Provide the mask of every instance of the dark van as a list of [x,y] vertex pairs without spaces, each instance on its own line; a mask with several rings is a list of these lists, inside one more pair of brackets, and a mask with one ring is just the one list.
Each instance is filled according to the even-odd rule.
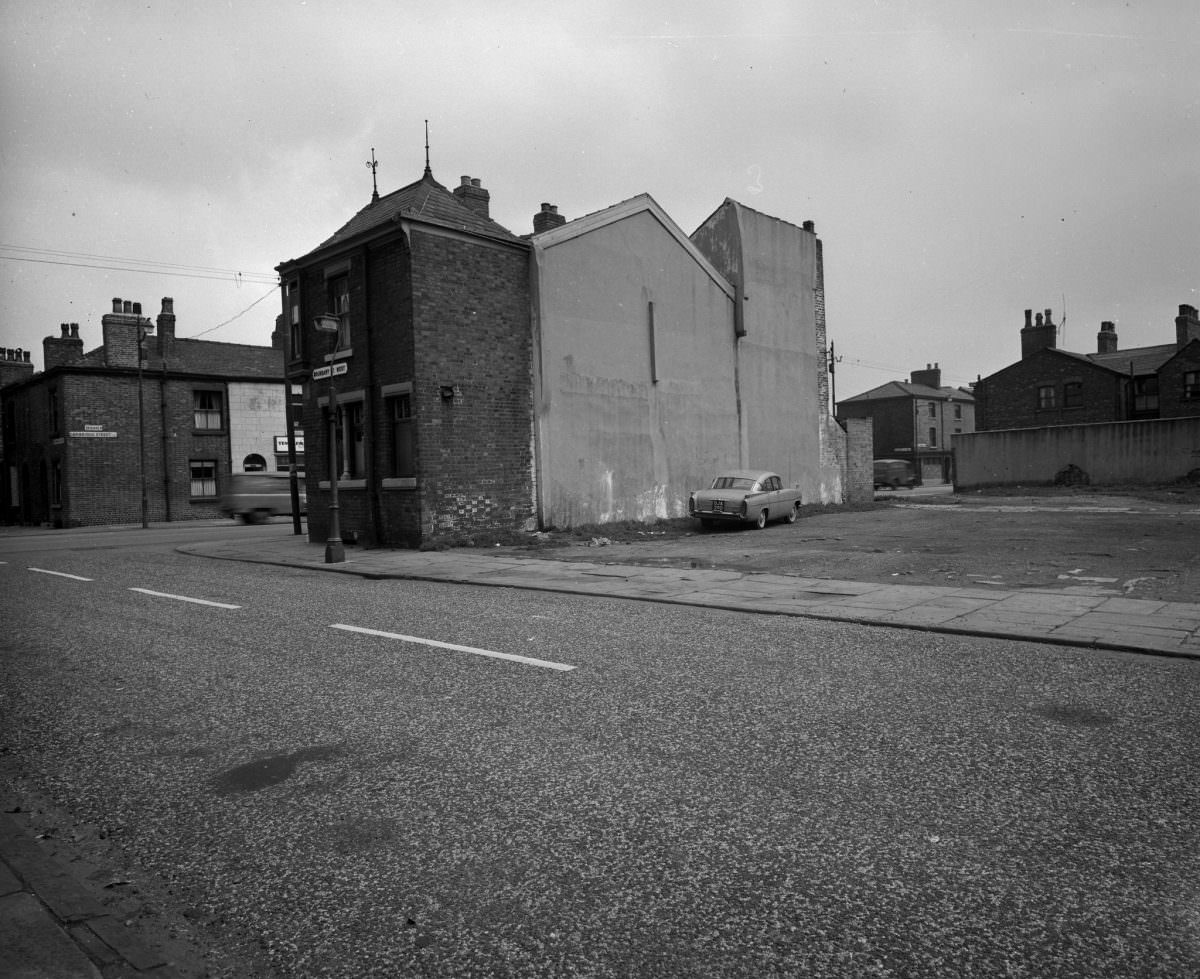
[[[292,515],[290,473],[247,472],[231,474],[227,479],[227,484],[221,500],[221,510],[226,515],[240,518],[246,523],[264,522],[276,515]],[[299,497],[301,514],[306,513],[306,496],[303,478],[299,478]]]
[[874,489],[895,489],[902,486],[912,488],[917,482],[914,472],[912,463],[906,460],[894,459],[875,459],[874,464]]

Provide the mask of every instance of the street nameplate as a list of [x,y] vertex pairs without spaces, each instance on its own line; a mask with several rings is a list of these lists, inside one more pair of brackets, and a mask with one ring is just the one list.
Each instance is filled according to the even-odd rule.
[[338,376],[347,373],[348,367],[346,363],[342,362],[331,365],[314,369],[312,373],[312,378],[314,381],[321,380],[334,376]]

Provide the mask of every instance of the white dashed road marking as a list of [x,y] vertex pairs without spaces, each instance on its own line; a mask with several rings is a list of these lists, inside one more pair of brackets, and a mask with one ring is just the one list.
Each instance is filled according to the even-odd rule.
[[29,567],[28,570],[34,572],[62,577],[74,580],[83,581],[93,581],[94,579],[61,572],[38,568],[33,567]]
[[148,595],[213,607],[228,609],[240,609],[242,606],[165,593],[135,587],[128,590]]
[[392,639],[505,660],[562,671],[575,670],[575,666],[518,655],[453,644],[434,640],[342,624],[333,624],[332,628],[346,631]]

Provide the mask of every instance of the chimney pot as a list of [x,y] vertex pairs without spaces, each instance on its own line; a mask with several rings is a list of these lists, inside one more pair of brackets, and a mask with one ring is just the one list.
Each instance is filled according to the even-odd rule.
[[173,314],[173,297],[162,297],[162,307],[161,312],[164,314]]
[[1027,308],[1024,312],[1025,323],[1025,327],[1028,328],[1032,327],[1032,310]]
[[61,337],[65,338],[69,336],[69,325],[65,322],[60,324],[60,333]]
[[1052,313],[1051,309],[1045,309],[1045,325],[1052,325]]
[[804,231],[815,232],[815,225],[814,221],[810,220],[805,220],[802,226]]
[[122,309],[122,300],[118,297],[114,297],[112,300],[112,313],[121,313]]
[[471,186],[471,177],[468,175],[461,175],[460,180],[460,186],[467,187]]
[[71,336],[73,339],[79,337],[79,323],[71,323],[70,326],[71,332]]
[[127,300],[123,302],[123,307],[121,311],[125,314],[132,314],[132,310],[133,302]]
[[481,187],[481,178],[471,178],[471,186],[476,187],[476,188]]

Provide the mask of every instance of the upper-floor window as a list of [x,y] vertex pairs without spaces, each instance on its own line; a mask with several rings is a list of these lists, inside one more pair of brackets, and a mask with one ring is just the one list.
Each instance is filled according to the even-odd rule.
[[337,345],[339,349],[349,349],[351,345],[351,331],[349,278],[348,272],[335,275],[327,280],[327,311],[338,316],[340,320]]
[[1056,407],[1056,390],[1054,385],[1042,385],[1037,388],[1037,407],[1040,409],[1051,409]]
[[957,403],[953,405],[953,416],[956,420],[962,418],[962,405]]
[[290,342],[289,349],[291,358],[299,358],[303,352],[303,332],[301,324],[300,288],[298,280],[292,280],[286,285],[287,309]]
[[194,412],[194,427],[198,430],[219,430],[223,428],[223,401],[222,392],[214,390],[198,390],[193,392]]
[[60,432],[60,420],[59,403],[57,387],[53,386],[48,388],[48,394],[47,409],[49,430],[51,435],[58,435]]
[[929,415],[931,418],[936,417],[937,413],[937,403],[932,401],[928,405]]
[[1183,398],[1186,400],[1200,400],[1200,370],[1196,371],[1188,371],[1183,373]]
[[57,460],[51,463],[50,476],[50,503],[54,506],[62,506],[63,475],[61,462]]
[[929,429],[929,440],[928,445],[931,447],[937,447],[938,443],[937,434],[937,428],[931,426]]
[[1134,410],[1138,412],[1156,411],[1159,406],[1158,375],[1146,375],[1139,377],[1135,377],[1133,381]]
[[1083,384],[1079,381],[1070,381],[1064,383],[1063,392],[1063,404],[1064,408],[1069,408],[1082,407],[1083,403]]

